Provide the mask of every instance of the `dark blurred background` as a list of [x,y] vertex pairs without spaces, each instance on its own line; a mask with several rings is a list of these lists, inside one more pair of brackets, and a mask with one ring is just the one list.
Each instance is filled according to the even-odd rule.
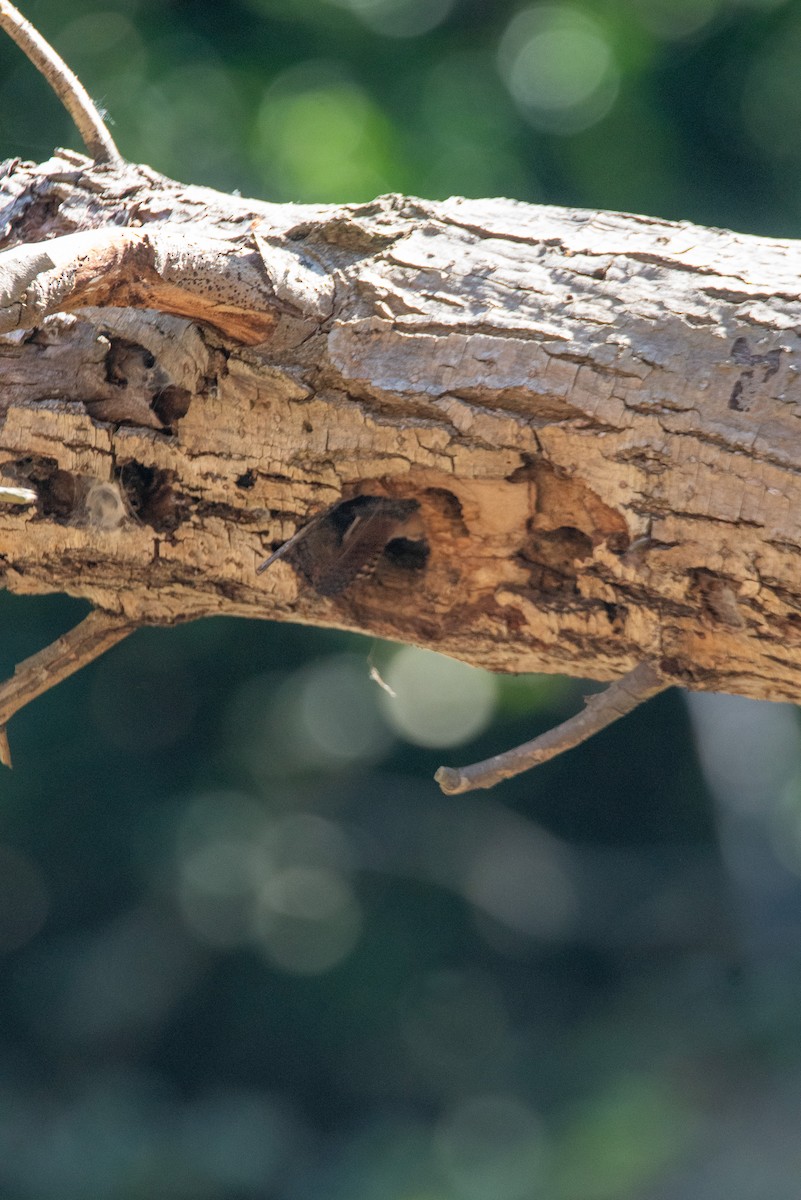
[[[15,769],[0,776],[0,1199],[89,1200],[797,1200],[801,1187],[801,739],[794,709],[721,697],[665,695],[580,749],[492,792],[445,800],[430,778],[439,762],[467,762],[525,739],[576,710],[583,688],[573,680],[496,678],[435,656],[328,631],[219,619],[177,629],[142,631],[12,720]],[[357,201],[391,189],[436,198],[457,193],[639,211],[766,235],[801,236],[801,4],[785,0],[591,0],[523,5],[472,0],[26,0],[25,13],[67,58],[109,117],[122,153],[180,179],[276,200]],[[80,146],[66,115],[19,50],[0,40],[0,155],[47,159],[55,145]],[[84,615],[76,600],[0,596],[1,675]],[[394,701],[368,677],[373,662],[397,694]]]

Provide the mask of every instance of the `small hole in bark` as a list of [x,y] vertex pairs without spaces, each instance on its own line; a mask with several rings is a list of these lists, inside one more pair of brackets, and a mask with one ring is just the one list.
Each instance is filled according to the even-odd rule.
[[136,461],[131,461],[123,466],[118,473],[121,486],[131,510],[139,520],[161,533],[173,532],[180,524],[182,519],[181,505],[178,497],[173,490],[175,472],[146,466]]
[[467,526],[464,520],[461,502],[455,494],[447,489],[441,488],[427,488],[425,494],[425,508],[430,511],[435,523],[441,525],[444,518],[449,535],[462,537],[468,534]]
[[75,476],[59,468],[55,459],[36,456],[31,456],[18,460],[15,466],[15,473],[21,481],[28,481],[38,493],[40,510],[45,516],[63,520],[71,516],[76,506],[80,492],[79,484]]
[[604,607],[611,626],[616,631],[620,631],[623,626],[627,611],[626,607],[612,602],[605,602]]
[[446,512],[455,520],[462,521],[462,506],[457,496],[452,492],[447,489],[441,488],[429,488],[426,492],[427,497],[432,501],[438,504],[441,510]]
[[40,483],[38,488],[41,499],[42,510],[45,515],[61,518],[69,517],[74,509],[78,492],[75,476],[58,468],[48,480]]
[[251,469],[249,469],[236,479],[236,485],[241,488],[247,490],[254,487],[256,478],[255,472]]
[[308,434],[313,433],[313,426],[310,421],[307,420],[303,422],[303,431]]
[[428,544],[423,538],[415,540],[403,537],[399,537],[390,541],[385,548],[384,556],[388,563],[405,570],[421,570],[425,568],[430,552]]
[[135,361],[143,362],[143,355],[150,352],[144,351],[142,347],[123,338],[112,337],[105,358],[105,368],[106,380],[114,386],[123,389],[128,388],[128,375]]
[[191,398],[190,392],[185,389],[171,385],[156,394],[151,405],[152,410],[164,426],[171,426],[186,415],[190,406]]

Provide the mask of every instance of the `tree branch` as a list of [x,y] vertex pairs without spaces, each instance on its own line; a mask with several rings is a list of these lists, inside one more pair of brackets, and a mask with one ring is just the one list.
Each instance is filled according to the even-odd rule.
[[6,729],[7,723],[15,713],[59,682],[88,664],[134,631],[136,625],[118,615],[95,609],[74,628],[42,650],[18,664],[12,677],[0,684],[0,761],[9,768],[12,764]]
[[670,687],[672,682],[665,679],[654,664],[643,663],[604,690],[589,697],[583,710],[563,723],[532,740],[513,749],[472,765],[458,768],[440,767],[433,776],[445,794],[458,794],[481,788],[489,788],[536,766],[578,745],[654,696]]
[[[164,625],[221,613],[342,628],[422,646],[495,671],[557,673],[609,681],[656,657],[666,684],[779,700],[801,699],[801,444],[797,429],[801,404],[801,244],[645,218],[485,200],[426,201],[396,196],[343,206],[276,205],[177,184],[142,166],[98,167],[80,155],[64,151],[41,166],[13,161],[0,170],[0,379],[0,485],[36,491],[35,507],[0,505],[0,568],[5,586],[18,593],[68,592],[112,612],[122,592],[131,623]],[[119,489],[118,521],[97,521],[97,488]],[[256,570],[275,551],[270,571]]]
[[48,82],[70,114],[89,152],[96,162],[121,162],[121,156],[96,107],[78,79],[57,53],[42,36],[8,0],[0,0],[0,25],[27,56]]

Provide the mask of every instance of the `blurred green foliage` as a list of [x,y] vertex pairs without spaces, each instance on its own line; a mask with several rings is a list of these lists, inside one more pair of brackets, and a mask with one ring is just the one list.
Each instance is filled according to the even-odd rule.
[[[668,694],[574,753],[487,795],[444,800],[430,779],[440,761],[469,761],[535,735],[579,704],[580,685],[546,678],[497,680],[429,656],[329,632],[218,619],[174,630],[145,630],[13,720],[15,771],[0,778],[0,1194],[4,1200],[70,1199],[493,1200],[795,1199],[798,1193],[797,1108],[801,1081],[799,740],[794,715],[776,706],[684,705]],[[278,200],[364,200],[381,191],[513,196],[526,201],[620,208],[793,237],[801,224],[801,5],[790,0],[590,0],[527,4],[450,0],[27,0],[25,13],[54,42],[106,110],[122,153],[178,178]],[[47,158],[55,144],[78,145],[65,114],[18,50],[0,42],[0,156]],[[2,674],[83,615],[77,600],[2,597]],[[398,694],[395,702],[369,680],[371,660]]]

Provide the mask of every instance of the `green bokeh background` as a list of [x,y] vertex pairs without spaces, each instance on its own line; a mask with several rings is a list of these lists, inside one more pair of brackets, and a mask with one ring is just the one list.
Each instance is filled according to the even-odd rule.
[[[801,1093],[801,750],[792,709],[668,694],[567,757],[479,797],[443,799],[430,777],[440,761],[469,761],[532,736],[579,705],[582,686],[566,680],[456,680],[476,735],[464,745],[424,744],[369,677],[370,663],[430,695],[448,696],[448,666],[341,633],[219,619],[173,630],[144,630],[19,715],[10,727],[16,770],[0,777],[0,1196],[4,1199],[540,1200],[797,1200],[801,1175],[798,1122]],[[512,196],[525,201],[616,208],[777,236],[801,236],[801,5],[793,0],[611,0],[519,5],[500,0],[28,0],[24,12],[64,54],[109,118],[123,154],[183,180],[280,201],[357,201],[384,192]],[[67,118],[22,54],[0,40],[0,157],[47,158],[55,145],[79,145]],[[79,619],[85,607],[70,599],[1,597],[2,675]]]

